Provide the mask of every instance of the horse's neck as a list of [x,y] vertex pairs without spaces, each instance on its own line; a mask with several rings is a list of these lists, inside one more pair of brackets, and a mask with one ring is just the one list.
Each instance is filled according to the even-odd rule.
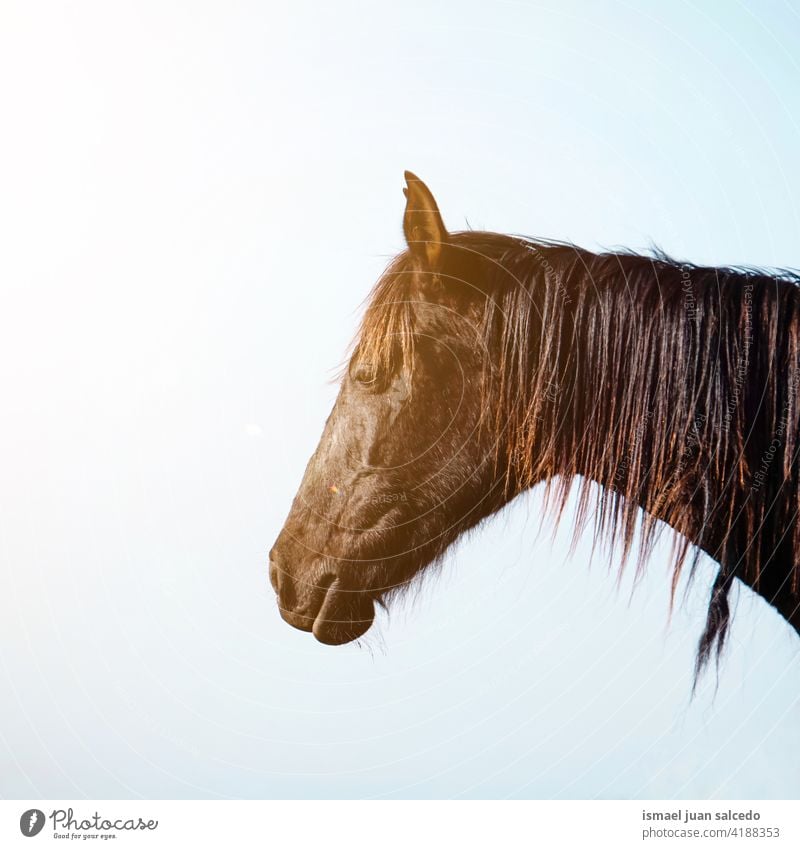
[[[599,484],[604,491],[598,506],[603,524],[628,548],[638,525],[645,557],[658,533],[658,520],[665,523],[721,564],[720,581],[742,580],[770,601],[800,632],[800,602],[795,557],[797,482],[783,480],[782,458],[777,458],[759,487],[750,472],[762,455],[769,457],[769,446],[776,424],[766,409],[747,417],[752,408],[748,392],[763,392],[766,378],[758,374],[759,362],[748,361],[746,378],[737,385],[739,363],[721,363],[676,311],[683,307],[674,301],[648,320],[626,294],[614,304],[598,304],[598,309],[613,310],[604,338],[596,333],[589,344],[573,346],[563,367],[572,382],[570,399],[562,413],[562,475],[580,474]],[[735,340],[728,350],[716,353],[719,357],[745,356],[744,340]],[[640,526],[640,507],[647,514]]]

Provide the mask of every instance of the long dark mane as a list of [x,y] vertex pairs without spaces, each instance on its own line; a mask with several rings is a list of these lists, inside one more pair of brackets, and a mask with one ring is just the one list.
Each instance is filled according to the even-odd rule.
[[[559,521],[576,478],[579,485],[576,536],[590,523],[595,541],[606,541],[627,560],[636,540],[636,569],[642,569],[665,522],[674,529],[672,593],[687,559],[692,568],[703,550],[720,564],[698,653],[697,670],[724,644],[730,620],[728,596],[734,578],[740,578],[767,597],[799,593],[800,564],[793,554],[800,549],[798,450],[800,355],[800,277],[793,271],[703,267],[677,262],[660,253],[644,256],[628,252],[592,253],[575,246],[482,232],[451,233],[451,245],[475,257],[484,293],[475,323],[482,344],[492,353],[480,382],[495,389],[496,402],[483,424],[491,429],[507,487],[513,494],[543,481],[549,514]],[[404,253],[392,263],[372,293],[357,341],[357,355],[389,369],[414,357],[414,309],[409,256]]]

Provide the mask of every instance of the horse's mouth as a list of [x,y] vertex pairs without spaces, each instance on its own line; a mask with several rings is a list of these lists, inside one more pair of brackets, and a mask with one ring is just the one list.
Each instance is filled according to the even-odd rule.
[[338,578],[332,574],[317,582],[305,604],[298,610],[288,610],[279,603],[280,614],[288,624],[302,631],[311,632],[320,643],[331,645],[340,645],[359,639],[370,627],[374,619],[374,603],[370,597],[360,592],[342,589]]

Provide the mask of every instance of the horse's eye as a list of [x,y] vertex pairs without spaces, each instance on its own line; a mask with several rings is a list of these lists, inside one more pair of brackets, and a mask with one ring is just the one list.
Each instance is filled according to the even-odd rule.
[[351,378],[358,383],[364,386],[374,386],[377,381],[377,371],[373,366],[367,363],[358,362],[351,370]]

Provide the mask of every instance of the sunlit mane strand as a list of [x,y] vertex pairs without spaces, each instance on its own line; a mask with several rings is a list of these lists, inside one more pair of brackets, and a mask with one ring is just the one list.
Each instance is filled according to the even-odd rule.
[[393,261],[381,277],[371,294],[359,332],[353,345],[354,360],[369,367],[376,373],[391,373],[404,366],[413,369],[414,351],[414,307],[411,291],[411,284],[414,273],[406,255],[402,255]]

